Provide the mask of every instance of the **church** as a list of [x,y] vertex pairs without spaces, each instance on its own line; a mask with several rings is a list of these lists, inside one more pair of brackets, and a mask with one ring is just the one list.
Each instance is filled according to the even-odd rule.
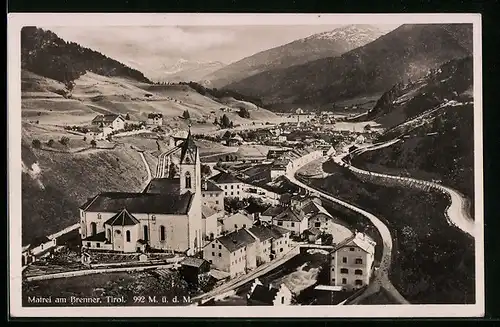
[[161,185],[162,191],[152,191],[152,181],[143,192],[138,193],[122,192],[104,192],[90,199],[80,207],[80,230],[83,248],[99,250],[107,250],[121,252],[144,252],[154,249],[191,255],[201,250],[203,245],[202,234],[202,176],[199,151],[189,131],[187,137],[183,141],[173,145],[174,149],[180,152],[178,171],[177,175],[158,179]]

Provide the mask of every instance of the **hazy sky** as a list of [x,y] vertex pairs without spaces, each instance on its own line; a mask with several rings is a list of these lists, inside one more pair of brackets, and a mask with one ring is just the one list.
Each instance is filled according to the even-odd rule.
[[[210,61],[218,61],[228,64],[258,52],[318,33],[332,30],[342,25],[317,25],[295,26],[288,25],[276,26],[257,26],[174,26],[120,27],[108,26],[42,27],[54,32],[67,41],[73,41],[109,56],[143,72],[147,75],[156,69],[171,66],[181,59],[205,62]],[[379,28],[389,31],[393,29],[398,25],[383,25]]]

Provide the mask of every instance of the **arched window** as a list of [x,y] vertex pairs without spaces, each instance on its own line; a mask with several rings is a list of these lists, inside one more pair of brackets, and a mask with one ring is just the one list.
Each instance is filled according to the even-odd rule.
[[188,172],[186,172],[185,177],[185,187],[187,188],[191,188],[191,174]]
[[126,233],[126,240],[127,242],[131,242],[131,234],[129,230],[127,230]]
[[109,229],[107,229],[107,238],[110,242],[111,240],[111,230]]
[[162,224],[162,226],[160,226],[160,239],[161,241],[165,241],[166,237],[166,233],[165,228]]
[[143,231],[144,241],[146,241],[147,243],[148,239],[148,226],[146,225],[143,226]]

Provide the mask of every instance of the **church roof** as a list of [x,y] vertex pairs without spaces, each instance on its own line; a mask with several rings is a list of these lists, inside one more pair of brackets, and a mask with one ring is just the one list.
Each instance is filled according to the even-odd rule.
[[91,212],[118,212],[126,208],[128,212],[135,213],[166,214],[174,214],[185,215],[188,211],[194,195],[190,191],[181,195],[171,194],[138,193],[118,192],[104,192],[94,197],[91,201],[87,201],[80,209]]
[[105,225],[118,226],[132,226],[138,224],[139,224],[139,220],[136,218],[125,209],[122,209],[120,212],[113,216],[104,223]]
[[180,194],[180,178],[153,178],[146,187],[142,193],[151,193],[172,194]]

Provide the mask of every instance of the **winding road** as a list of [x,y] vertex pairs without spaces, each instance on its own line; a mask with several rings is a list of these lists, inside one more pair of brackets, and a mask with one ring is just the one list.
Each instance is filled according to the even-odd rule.
[[[335,162],[341,165],[348,166],[350,169],[359,173],[388,178],[400,181],[402,183],[412,183],[415,185],[423,185],[429,188],[435,189],[447,195],[450,200],[450,204],[447,209],[445,214],[449,223],[455,226],[474,238],[476,234],[476,225],[469,211],[469,202],[464,195],[453,189],[434,182],[419,180],[414,178],[378,173],[364,170],[353,166],[344,162],[341,156],[334,158]],[[401,139],[394,139],[389,141],[375,144],[361,148],[352,152],[355,155],[359,155],[365,152],[372,151],[391,146],[392,145],[398,143]]]
[[[360,214],[369,220],[378,230],[383,240],[383,252],[379,268],[374,273],[374,280],[368,287],[358,300],[366,297],[379,291],[381,287],[385,288],[399,304],[409,304],[409,302],[398,292],[389,279],[388,274],[391,264],[391,257],[393,244],[390,231],[384,223],[374,215],[364,210],[307,185],[299,181],[295,177],[296,171],[304,165],[296,167],[287,174],[288,179],[298,186],[303,188],[321,197],[331,201]],[[337,160],[341,160],[342,153],[335,157]]]

